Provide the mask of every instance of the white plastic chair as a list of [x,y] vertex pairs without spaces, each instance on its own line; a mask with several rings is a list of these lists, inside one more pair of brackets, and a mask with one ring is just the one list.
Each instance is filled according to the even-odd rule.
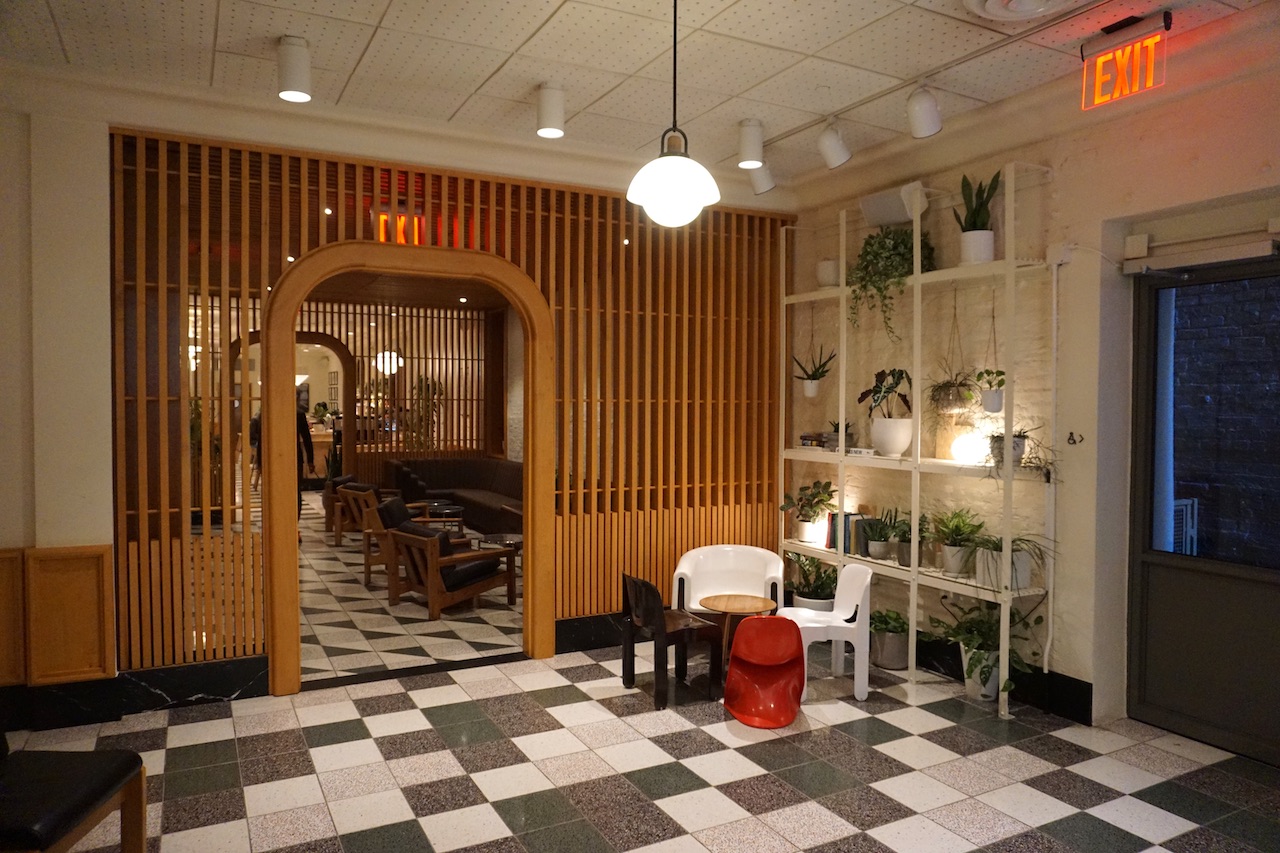
[[[784,607],[777,614],[792,619],[799,627],[805,648],[806,680],[805,694],[807,694],[807,651],[809,643],[829,640],[833,641],[831,669],[834,676],[844,675],[844,643],[848,642],[854,645],[854,697],[860,701],[865,700],[868,693],[870,586],[872,571],[867,565],[851,563],[840,569],[832,612],[827,612],[795,607]],[[857,618],[853,622],[848,621],[857,611]]]
[[675,571],[672,598],[673,607],[696,613],[706,613],[698,604],[705,597],[721,594],[743,594],[767,597],[780,604],[784,567],[783,562],[778,553],[754,546],[725,544],[705,546],[690,550],[682,556]]

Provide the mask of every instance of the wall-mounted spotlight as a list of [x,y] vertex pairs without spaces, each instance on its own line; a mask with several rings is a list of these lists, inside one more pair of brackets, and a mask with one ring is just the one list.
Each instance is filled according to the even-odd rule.
[[561,138],[564,134],[564,118],[565,106],[564,91],[553,83],[544,83],[538,89],[538,122],[537,135],[544,138],[553,139]]
[[851,158],[851,152],[843,141],[833,118],[818,137],[818,149],[828,169],[835,169]]
[[743,169],[754,170],[763,167],[763,125],[758,119],[747,118],[740,123],[740,132],[738,154],[738,166]]
[[293,36],[282,36],[278,42],[278,71],[279,97],[284,100],[297,103],[304,103],[311,100],[311,74],[308,43],[304,38]]
[[939,132],[942,127],[942,118],[937,100],[933,93],[925,86],[920,86],[908,97],[906,109],[911,135],[915,138],[924,138],[929,137]]
[[749,171],[749,175],[752,187],[755,195],[759,195],[767,192],[775,187],[775,181],[767,164],[762,163],[760,167]]

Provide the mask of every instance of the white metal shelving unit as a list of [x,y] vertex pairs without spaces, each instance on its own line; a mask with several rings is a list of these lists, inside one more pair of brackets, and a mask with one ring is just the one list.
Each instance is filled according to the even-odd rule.
[[[814,448],[785,447],[779,458],[779,504],[790,485],[788,466],[795,461],[831,465],[833,481],[843,485],[848,471],[859,467],[902,471],[911,477],[911,518],[921,517],[921,474],[976,478],[996,478],[1002,483],[1003,503],[999,525],[1004,541],[1000,562],[1000,586],[984,586],[972,578],[954,578],[921,566],[919,548],[913,549],[911,567],[845,553],[844,524],[837,525],[835,549],[819,547],[788,538],[786,514],[779,514],[779,550],[808,554],[836,564],[855,562],[867,565],[877,574],[909,585],[910,636],[908,678],[916,680],[916,636],[921,586],[998,604],[1001,609],[1000,682],[1008,678],[1010,632],[1008,614],[1018,599],[1045,596],[1047,630],[1042,665],[1046,672],[1053,633],[1054,556],[1047,555],[1043,587],[1011,588],[1014,490],[1040,484],[1045,490],[1044,536],[1054,539],[1054,484],[1041,470],[970,464],[921,456],[922,382],[915,382],[912,391],[914,436],[911,453],[900,458],[845,454],[844,434],[840,433],[838,452]],[[1046,270],[1045,261],[1016,258],[1016,194],[1020,176],[1049,173],[1045,167],[1014,162],[1003,166],[1004,196],[1003,260],[921,273],[921,216],[926,206],[922,190],[917,190],[912,222],[914,238],[914,274],[906,280],[913,301],[912,376],[922,377],[923,292],[932,288],[962,288],[970,284],[1004,284],[1003,338],[1008,348],[1005,354],[1004,459],[1011,461],[1018,365],[1014,327],[1017,318],[1016,291],[1020,278]],[[790,441],[788,422],[791,381],[788,307],[811,302],[830,302],[841,316],[837,363],[839,382],[837,409],[843,423],[857,410],[848,398],[846,378],[850,359],[847,287],[788,294],[787,282],[793,281],[785,239],[781,256],[783,290],[780,315],[783,326],[779,434],[784,442]],[[848,267],[847,213],[839,212],[839,267],[842,272]],[[999,694],[999,714],[1008,717],[1008,693]],[[846,512],[842,488],[837,490],[839,519]]]

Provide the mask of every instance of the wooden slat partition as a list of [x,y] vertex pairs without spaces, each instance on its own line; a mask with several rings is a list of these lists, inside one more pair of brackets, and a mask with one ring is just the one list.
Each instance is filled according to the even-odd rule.
[[[771,545],[775,537],[776,365],[777,244],[787,216],[715,208],[682,230],[657,228],[617,193],[209,141],[117,130],[113,135],[113,289],[117,523],[117,648],[124,670],[251,653],[262,647],[262,568],[254,540],[226,536],[251,522],[242,438],[259,400],[246,359],[224,361],[233,345],[257,329],[267,291],[291,260],[332,241],[380,239],[484,251],[522,268],[549,303],[557,329],[557,481],[546,488],[556,510],[556,617],[567,618],[617,610],[623,569],[668,587],[675,560],[683,550],[715,541]],[[501,454],[492,425],[504,405],[484,349],[502,312],[309,301],[297,326],[344,340],[357,359],[361,401],[343,423],[362,432],[356,458],[346,469],[380,481],[385,459],[406,456]],[[406,360],[393,377],[376,373],[372,358],[393,349]],[[375,417],[389,404],[399,421],[396,432],[374,428]],[[212,627],[218,639],[214,645],[197,640]]]

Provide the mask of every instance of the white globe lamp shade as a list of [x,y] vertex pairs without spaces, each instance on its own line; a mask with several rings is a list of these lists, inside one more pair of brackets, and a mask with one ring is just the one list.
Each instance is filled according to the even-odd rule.
[[721,197],[715,181],[707,169],[685,154],[667,151],[648,163],[637,172],[627,189],[627,201],[642,207],[651,220],[664,227],[680,227],[696,219],[704,207],[717,203]]

